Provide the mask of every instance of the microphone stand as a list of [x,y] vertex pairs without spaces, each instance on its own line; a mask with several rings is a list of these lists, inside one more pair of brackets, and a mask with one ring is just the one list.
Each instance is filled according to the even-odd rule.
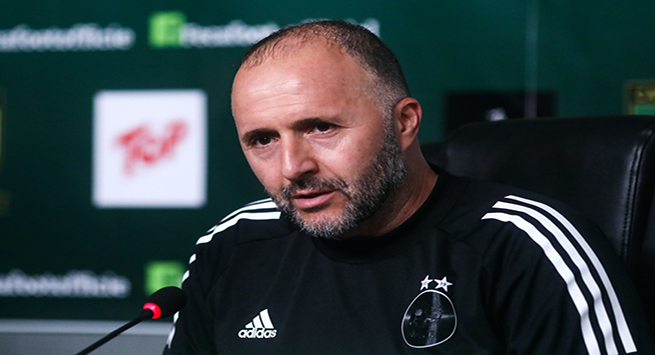
[[129,322],[120,327],[108,334],[104,337],[97,341],[75,355],[85,355],[96,349],[110,340],[117,336],[121,333],[134,326],[142,321],[146,319],[150,319],[153,315],[153,311],[149,309],[144,309],[138,316]]

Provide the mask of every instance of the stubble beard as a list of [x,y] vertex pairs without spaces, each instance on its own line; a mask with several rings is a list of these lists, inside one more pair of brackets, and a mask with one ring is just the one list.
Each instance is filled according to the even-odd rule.
[[[350,184],[340,179],[330,179],[311,177],[302,180],[292,181],[290,185],[284,188],[280,194],[269,194],[273,200],[286,215],[305,232],[315,237],[330,238],[335,238],[355,228],[362,222],[375,214],[384,204],[392,193],[402,185],[407,175],[405,160],[400,148],[397,137],[390,120],[386,120],[385,137],[381,147],[376,154],[371,162],[362,170],[360,175]],[[338,191],[345,197],[346,203],[340,215],[334,216],[325,216],[318,218],[304,218],[294,205],[292,195],[299,189],[326,189]],[[307,213],[320,213],[320,211],[307,211]]]

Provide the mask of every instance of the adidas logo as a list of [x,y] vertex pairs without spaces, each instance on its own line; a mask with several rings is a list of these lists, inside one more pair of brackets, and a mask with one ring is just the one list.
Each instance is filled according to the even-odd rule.
[[245,326],[245,329],[240,330],[238,334],[239,338],[252,338],[265,339],[274,338],[277,332],[272,323],[268,313],[268,308],[259,313],[252,321]]

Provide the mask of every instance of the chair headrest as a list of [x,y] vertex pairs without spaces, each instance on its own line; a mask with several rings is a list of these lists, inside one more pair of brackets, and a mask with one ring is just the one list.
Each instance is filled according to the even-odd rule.
[[457,129],[442,143],[437,154],[434,147],[425,147],[426,157],[449,172],[482,180],[496,181],[526,189],[560,200],[592,219],[608,236],[613,246],[630,268],[634,267],[635,258],[641,245],[652,200],[655,183],[655,143],[653,139],[655,127],[655,117],[640,116],[545,118],[529,120],[513,120],[472,124]]

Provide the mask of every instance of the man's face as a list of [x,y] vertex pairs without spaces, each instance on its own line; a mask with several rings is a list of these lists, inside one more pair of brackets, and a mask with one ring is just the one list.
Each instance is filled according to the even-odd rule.
[[232,97],[233,112],[243,151],[252,169],[267,191],[279,206],[310,234],[326,237],[339,236],[373,214],[385,201],[390,192],[402,183],[405,174],[403,157],[396,136],[392,116],[386,119],[367,93],[372,88],[367,83],[365,72],[351,57],[317,44],[303,47],[291,56],[269,59],[257,66],[239,71],[234,82]]

